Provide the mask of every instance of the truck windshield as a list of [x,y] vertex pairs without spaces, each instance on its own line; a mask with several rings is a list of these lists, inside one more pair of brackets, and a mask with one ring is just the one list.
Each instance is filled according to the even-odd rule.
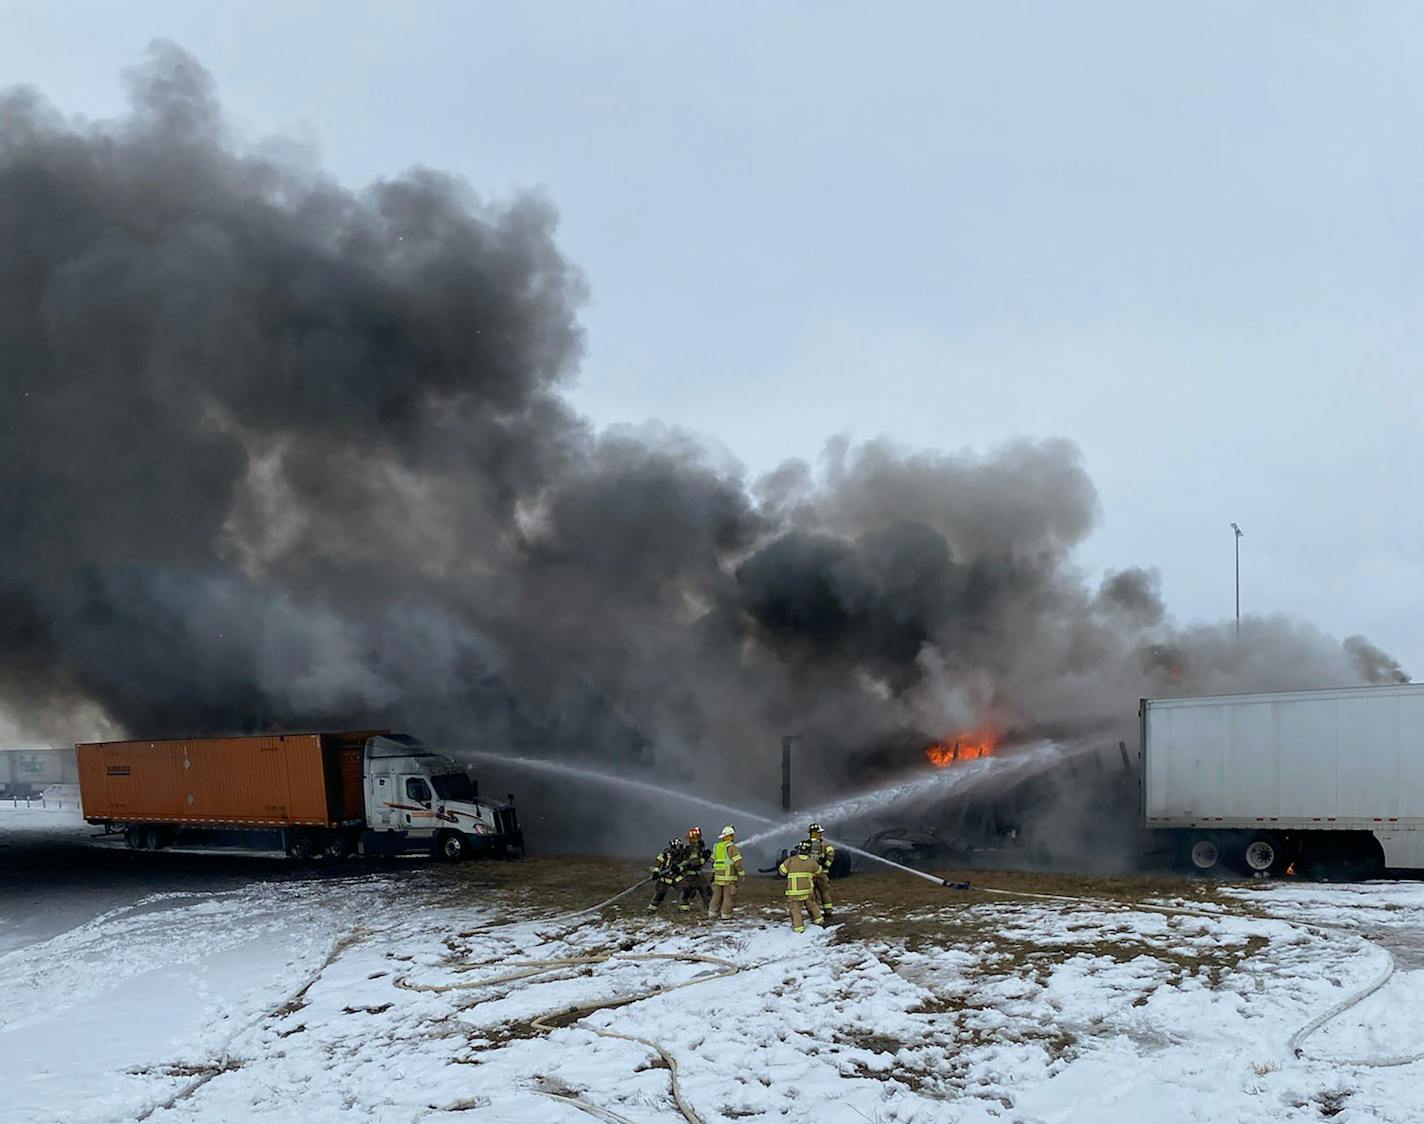
[[431,782],[440,798],[446,800],[470,802],[476,798],[474,787],[470,777],[462,772],[433,776]]

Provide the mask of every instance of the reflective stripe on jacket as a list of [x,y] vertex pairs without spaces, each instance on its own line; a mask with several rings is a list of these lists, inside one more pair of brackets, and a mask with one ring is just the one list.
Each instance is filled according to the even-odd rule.
[[688,848],[680,866],[681,872],[688,876],[700,876],[707,861],[712,853],[704,847]]
[[735,843],[729,840],[719,840],[713,848],[713,861],[714,883],[721,885],[733,884],[745,873],[740,853]]
[[680,866],[681,855],[669,849],[660,852],[657,857],[656,864],[653,868],[654,875],[658,880],[668,884],[674,884],[680,877]]
[[809,841],[811,845],[811,856],[824,871],[829,871],[835,857],[835,848],[822,838],[811,838]]
[[783,861],[777,870],[788,879],[786,893],[787,898],[808,898],[812,894],[815,876],[820,868],[815,859],[805,855],[793,854]]

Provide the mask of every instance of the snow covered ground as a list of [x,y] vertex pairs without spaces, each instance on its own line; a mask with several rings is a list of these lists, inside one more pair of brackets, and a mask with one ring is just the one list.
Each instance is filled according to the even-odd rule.
[[[1212,918],[1156,913],[1143,901],[1118,908],[945,891],[911,879],[861,875],[840,884],[847,919],[835,930],[793,935],[779,912],[774,883],[757,880],[743,917],[715,926],[674,913],[648,918],[641,892],[591,917],[558,914],[598,900],[637,876],[631,864],[547,860],[450,868],[411,863],[292,876],[271,864],[235,869],[221,856],[206,887],[196,857],[165,869],[163,854],[124,856],[154,862],[121,903],[87,879],[71,896],[99,895],[101,911],[0,954],[0,1084],[7,1121],[570,1121],[590,1119],[570,1098],[630,1121],[679,1121],[668,1069],[650,1042],[674,1058],[685,1101],[706,1121],[999,1122],[1393,1121],[1424,1120],[1424,1063],[1374,1070],[1352,1059],[1424,1049],[1424,961],[1424,884],[1233,886],[1146,898],[1223,912]],[[1306,1061],[1289,1056],[1288,1039],[1307,1020],[1379,974],[1387,954],[1347,932],[1304,927],[1319,922],[1350,927],[1395,949],[1401,967],[1385,988],[1308,1040]],[[570,1019],[549,1033],[529,1025],[536,1017],[677,985],[684,988]],[[687,955],[731,961],[728,970]],[[559,967],[521,962],[581,959]]]

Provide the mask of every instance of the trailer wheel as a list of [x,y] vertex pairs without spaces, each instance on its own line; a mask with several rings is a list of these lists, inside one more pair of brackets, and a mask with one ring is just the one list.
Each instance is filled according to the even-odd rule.
[[436,842],[436,855],[448,862],[459,862],[467,857],[468,847],[465,838],[460,832],[446,831],[441,833]]
[[146,849],[155,850],[161,849],[165,843],[164,836],[162,830],[156,827],[149,827],[143,834],[143,845]]
[[144,846],[144,839],[140,828],[136,826],[130,826],[126,828],[124,833],[126,846],[130,849],[139,850]]
[[1215,871],[1220,865],[1221,854],[1216,842],[1208,837],[1202,837],[1193,841],[1188,853],[1189,860],[1196,871],[1205,874]]
[[315,851],[315,846],[311,836],[303,832],[294,834],[289,837],[287,852],[290,857],[299,861],[311,860]]
[[1246,845],[1242,853],[1242,864],[1248,874],[1277,874],[1284,867],[1284,852],[1278,841],[1267,836],[1259,836],[1251,839]]
[[353,849],[351,841],[347,833],[331,833],[325,840],[322,850],[325,857],[336,860],[347,859],[352,853]]

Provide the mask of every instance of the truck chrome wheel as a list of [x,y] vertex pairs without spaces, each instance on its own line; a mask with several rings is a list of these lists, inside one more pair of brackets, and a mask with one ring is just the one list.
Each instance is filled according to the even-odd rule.
[[1278,852],[1275,846],[1271,841],[1264,839],[1256,839],[1247,846],[1244,853],[1245,866],[1253,873],[1267,873],[1277,864]]
[[437,845],[437,852],[440,857],[449,862],[457,862],[465,858],[467,853],[467,846],[464,836],[457,832],[449,831],[442,834]]
[[1211,871],[1218,866],[1220,859],[1220,853],[1216,843],[1209,839],[1199,839],[1192,845],[1189,855],[1191,863],[1196,870],[1203,872]]

